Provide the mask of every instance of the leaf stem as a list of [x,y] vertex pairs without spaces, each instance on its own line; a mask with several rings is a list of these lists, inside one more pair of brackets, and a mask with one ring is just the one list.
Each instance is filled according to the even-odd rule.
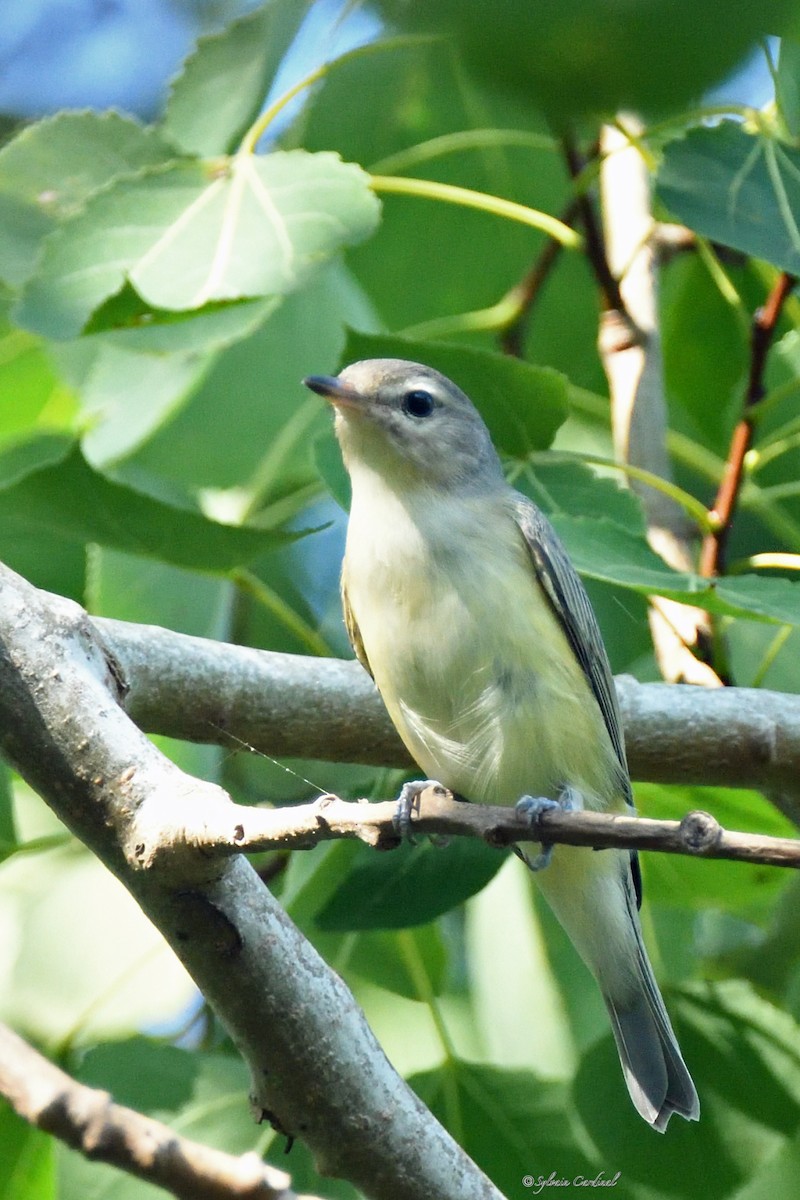
[[330,657],[331,649],[323,638],[276,592],[249,570],[238,568],[230,573],[231,581],[243,591],[251,596],[278,619],[312,654],[322,657]]
[[307,75],[290,88],[271,105],[262,112],[244,136],[237,152],[242,155],[253,154],[258,142],[272,122],[291,100],[301,92],[323,78],[327,73],[331,64],[325,63]]
[[370,180],[373,191],[380,193],[402,194],[421,198],[437,200],[475,209],[518,222],[540,230],[569,249],[579,249],[583,243],[580,235],[556,218],[548,214],[500,197],[457,186],[429,180],[409,177],[373,175]]
[[368,168],[371,173],[382,175],[392,174],[397,171],[404,171],[423,162],[461,151],[506,146],[514,146],[537,150],[555,150],[555,143],[551,137],[522,130],[489,128],[454,132],[429,139],[388,156]]
[[706,506],[679,486],[646,469],[592,454],[574,454],[564,451],[547,451],[546,461],[551,462],[558,459],[566,461],[575,461],[609,468],[623,473],[627,476],[645,484],[676,502],[686,514],[692,518],[703,532],[710,532],[713,527]]

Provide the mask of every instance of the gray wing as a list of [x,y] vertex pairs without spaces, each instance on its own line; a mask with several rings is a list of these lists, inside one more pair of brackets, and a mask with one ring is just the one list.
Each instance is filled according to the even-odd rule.
[[557,535],[547,519],[530,500],[518,493],[514,497],[514,516],[526,542],[536,574],[557,618],[584,673],[600,709],[621,769],[621,783],[627,802],[632,805],[632,798],[619,709],[609,663],[597,621],[582,583]]
[[[582,669],[600,709],[620,766],[619,783],[626,801],[633,808],[633,802],[618,703],[608,658],[596,618],[582,583],[555,531],[547,519],[532,502],[516,492],[513,504],[515,518],[524,538],[538,579]],[[637,851],[630,851],[630,869],[637,907],[642,904],[642,881]]]

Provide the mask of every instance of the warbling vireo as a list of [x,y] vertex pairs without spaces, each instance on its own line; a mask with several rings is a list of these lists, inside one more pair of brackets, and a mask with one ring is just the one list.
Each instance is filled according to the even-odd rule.
[[[334,405],[336,432],[353,488],[342,583],[345,622],[356,654],[374,679],[401,738],[423,771],[469,801],[512,805],[529,796],[599,811],[624,811],[632,801],[619,710],[606,652],[586,593],[556,533],[534,504],[506,484],[487,428],[471,401],[449,379],[423,365],[392,359],[356,362],[336,377],[312,376],[304,382]],[[546,899],[597,980],[609,1012],[626,1083],[637,1111],[657,1130],[664,1131],[672,1112],[694,1121],[699,1115],[698,1098],[675,1038],[643,944],[637,912],[639,873],[635,853],[556,846],[550,864],[535,876]]]

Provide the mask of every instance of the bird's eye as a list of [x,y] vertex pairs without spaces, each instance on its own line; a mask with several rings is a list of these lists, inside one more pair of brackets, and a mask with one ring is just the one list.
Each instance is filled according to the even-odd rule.
[[402,410],[405,414],[418,418],[424,418],[429,416],[433,413],[435,406],[434,400],[430,393],[421,389],[417,389],[407,392],[402,398]]

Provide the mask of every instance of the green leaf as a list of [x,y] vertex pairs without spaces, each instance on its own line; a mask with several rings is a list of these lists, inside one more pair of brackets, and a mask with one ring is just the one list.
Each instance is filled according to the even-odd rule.
[[800,43],[794,38],[785,35],[781,40],[776,85],[776,98],[779,112],[788,133],[793,138],[800,138]]
[[499,872],[482,891],[466,902],[465,948],[471,988],[471,1007],[482,1047],[486,1048],[488,1061],[497,1066],[529,1068],[547,1078],[567,1079],[573,1072],[575,1064],[574,1041],[565,1010],[563,995],[570,985],[552,957],[533,895],[533,876],[517,858],[509,854]]
[[673,1116],[665,1138],[657,1138],[631,1107],[610,1035],[585,1055],[575,1083],[575,1094],[581,1117],[603,1160],[621,1171],[627,1183],[651,1186],[656,1179],[661,1194],[693,1200],[700,1195],[716,1200],[730,1197],[774,1152],[782,1137],[793,1136],[800,1121],[800,1036],[797,1026],[787,1015],[761,999],[741,980],[719,984],[699,985],[665,997],[681,1048],[698,1088],[701,1104],[701,1122],[689,1124]]
[[595,469],[577,460],[563,460],[556,454],[543,453],[536,456],[532,464],[521,474],[511,473],[514,487],[526,495],[551,516],[559,513],[579,517],[596,517],[598,513],[633,534],[644,534],[645,520],[641,504],[633,492],[622,484],[621,475],[616,478],[598,474]]
[[41,420],[49,426],[69,426],[75,407],[74,399],[58,378],[42,340],[9,324],[0,314],[0,438],[19,435]]
[[347,979],[353,974],[382,988],[412,1000],[426,1001],[430,995],[440,995],[445,981],[447,958],[443,937],[438,925],[432,924],[408,930],[392,931],[363,931],[354,936],[350,934],[316,934],[315,945],[336,970]]
[[646,595],[652,593],[699,606],[718,613],[793,625],[800,624],[800,584],[784,579],[773,579],[750,575],[723,578],[712,581],[691,574],[675,572],[651,550],[644,538],[630,533],[606,518],[594,519],[554,514],[551,521],[564,540],[576,569],[591,578],[621,586]]
[[[332,65],[320,89],[310,96],[298,124],[298,135],[307,149],[336,149],[348,160],[397,171],[500,195],[551,213],[561,212],[570,199],[560,158],[553,150],[547,125],[526,99],[501,92],[497,76],[484,82],[468,76],[457,57],[436,41],[385,45],[371,56],[350,55]],[[519,282],[545,240],[540,235],[513,222],[492,220],[482,213],[408,197],[386,195],[380,236],[361,245],[349,257],[350,265],[378,306],[385,325],[397,330],[493,304]],[[597,391],[606,386],[596,351],[597,305],[586,266],[579,255],[562,254],[547,282],[546,302],[538,306],[526,340],[530,360],[568,372],[573,381]],[[497,334],[465,330],[458,340],[492,348]],[[414,153],[419,146],[437,151],[420,162]],[[475,252],[481,246],[491,246],[491,254]]]
[[547,1180],[554,1172],[564,1190],[580,1178],[594,1180],[603,1168],[607,1179],[618,1165],[612,1157],[604,1161],[590,1158],[578,1133],[564,1087],[520,1070],[507,1070],[456,1060],[433,1072],[415,1075],[408,1082],[478,1165],[508,1198],[536,1194],[537,1181],[540,1193],[547,1195]]
[[[727,912],[740,913],[748,919],[770,910],[789,881],[789,873],[757,864],[695,859],[684,855],[651,854],[646,856],[645,873],[645,897],[666,906],[701,910],[713,907]],[[679,820],[690,810],[699,809],[711,812],[727,830],[791,837],[796,832],[790,821],[758,793],[717,787],[711,789],[636,783],[635,788],[636,805],[641,814],[654,819]]]
[[499,869],[505,859],[503,854],[473,839],[459,838],[443,848],[427,843],[412,846],[405,844],[385,855],[377,855],[367,847],[360,847],[349,874],[314,917],[321,930],[402,929],[427,923],[479,891]]
[[43,239],[57,224],[73,215],[93,192],[118,178],[175,158],[175,151],[151,128],[143,127],[133,119],[113,112],[105,113],[62,113],[26,127],[0,151],[0,277],[17,286],[34,272],[37,252]]
[[565,377],[552,369],[535,366],[512,357],[443,342],[413,340],[392,335],[368,334],[350,331],[344,353],[344,361],[375,357],[400,358],[421,362],[438,370],[453,380],[474,402],[485,419],[497,447],[507,454],[522,458],[535,450],[547,448],[567,415],[569,386]]
[[727,451],[733,426],[740,413],[749,358],[749,328],[743,312],[734,308],[722,295],[706,266],[696,254],[677,255],[660,277],[665,386],[668,396],[680,405],[679,417],[689,418],[684,423],[705,445],[724,456]]
[[13,797],[11,785],[11,778],[9,768],[0,760],[0,843],[3,847],[4,851],[13,847],[17,844],[17,837],[13,806]]
[[746,1183],[731,1196],[730,1200],[780,1200],[792,1197],[797,1188],[797,1181],[800,1176],[800,1133],[787,1140],[772,1154],[766,1156]]
[[198,570],[225,572],[286,541],[291,536],[274,531],[219,524],[192,510],[173,506],[104,477],[90,467],[75,444],[66,438],[45,435],[32,439],[0,455],[0,480],[6,480],[0,491],[0,545],[8,538],[23,537],[34,539],[53,532],[66,542],[93,542]]
[[793,273],[800,271],[800,152],[762,133],[748,134],[740,124],[726,121],[712,128],[699,128],[667,145],[657,179],[657,194],[673,216],[706,237]]
[[341,451],[332,428],[329,428],[315,439],[313,446],[315,467],[333,497],[345,511],[349,510],[351,495],[349,477],[342,461]]
[[209,156],[231,152],[258,114],[267,94],[270,83],[303,18],[309,4],[295,0],[268,0],[261,7],[233,22],[224,29],[201,38],[172,85],[161,127],[168,138],[190,155]]
[[82,443],[85,455],[93,465],[101,467],[114,464],[134,453],[183,407],[208,375],[224,350],[254,333],[272,315],[280,300],[271,299],[208,307],[192,315],[157,314],[157,319],[144,324],[86,336],[72,343],[55,345],[53,357],[79,392],[82,424],[89,426]]
[[177,1113],[190,1101],[203,1057],[170,1045],[158,1044],[140,1035],[121,1040],[108,1042],[89,1049],[81,1061],[77,1077],[82,1084],[93,1088],[111,1091],[116,1102],[149,1116],[157,1111],[164,1115]]
[[4,966],[0,1003],[3,1019],[47,1045],[89,1044],[98,1039],[129,1034],[140,1027],[175,1018],[195,993],[194,985],[176,958],[124,887],[89,852],[72,844],[64,848],[15,855],[4,864],[0,881],[0,913],[4,927],[16,929],[15,954]]
[[120,289],[128,279],[150,306],[171,310],[197,309],[211,301],[286,294],[299,287],[320,265],[345,246],[367,237],[378,224],[380,205],[369,187],[369,177],[358,167],[330,153],[310,154],[300,150],[259,156],[240,154],[229,160],[178,163],[119,182],[89,200],[84,209],[50,236],[38,269],[22,297],[17,317],[23,325],[57,339],[77,335],[97,306]]
[[[335,261],[320,271],[304,288],[285,298],[275,312],[244,338],[225,347],[215,359],[204,379],[173,418],[158,429],[130,460],[131,468],[174,481],[182,488],[234,488],[266,503],[284,498],[316,481],[309,448],[314,432],[304,421],[307,414],[320,430],[330,425],[329,406],[303,389],[300,380],[312,370],[334,370],[344,341],[343,322],[365,318],[366,301],[358,295],[345,265]],[[200,317],[193,317],[186,324],[193,325]]]
[[424,4],[409,4],[401,0],[382,0],[380,7],[389,18],[407,28],[436,30],[458,43],[475,75],[496,80],[539,103],[559,123],[588,114],[675,109],[700,96],[707,88],[730,72],[753,44],[767,33],[780,32],[793,10],[791,0],[764,0],[762,4],[729,6],[721,10],[717,0],[670,0],[669,4],[637,0],[539,0],[534,6],[523,0],[494,0],[489,21],[483,0],[438,0]]
[[49,1135],[31,1125],[12,1110],[8,1102],[0,1099],[0,1192],[5,1200],[57,1200],[57,1187],[54,1152],[54,1141]]
[[[196,1047],[189,1051],[152,1043],[143,1038],[135,1038],[96,1047],[87,1053],[77,1076],[81,1082],[111,1093],[116,1101],[172,1126],[188,1139],[237,1155],[262,1150],[265,1132],[253,1123],[246,1100],[249,1084],[246,1068],[238,1055],[206,1052]],[[60,1178],[64,1199],[92,1196],[92,1200],[148,1200],[155,1193],[152,1185],[120,1172],[117,1168],[88,1160],[79,1154],[61,1152]]]

